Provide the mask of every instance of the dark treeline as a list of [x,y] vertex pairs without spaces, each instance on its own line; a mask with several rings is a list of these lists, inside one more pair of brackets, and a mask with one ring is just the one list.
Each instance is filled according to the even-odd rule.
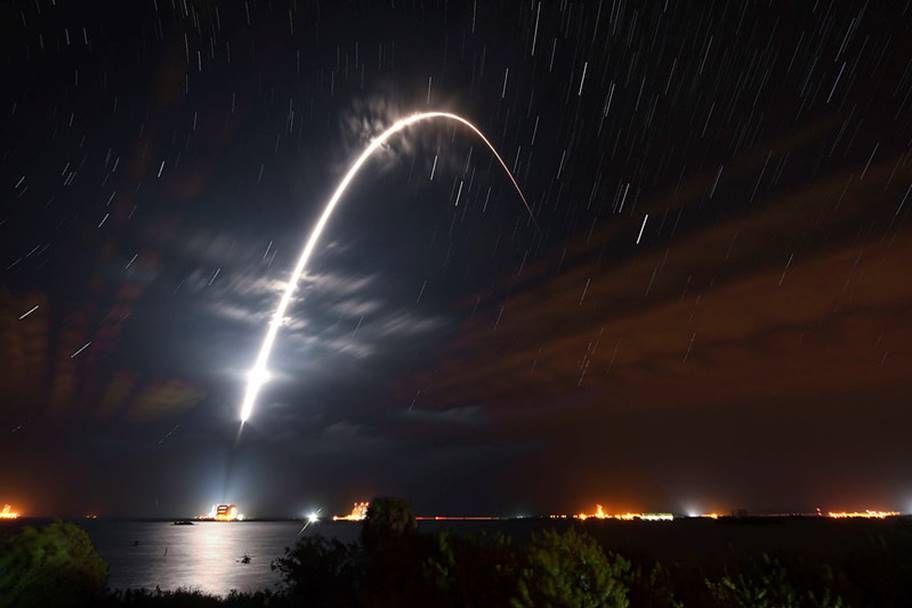
[[218,607],[304,606],[313,607],[399,606],[620,607],[668,608],[685,606],[773,608],[839,608],[849,606],[912,606],[912,538],[906,525],[892,530],[890,537],[872,537],[869,551],[828,562],[793,552],[744,556],[712,570],[695,563],[661,563],[644,559],[632,559],[606,549],[580,526],[536,532],[528,541],[519,543],[503,535],[419,534],[410,506],[400,499],[385,498],[372,501],[358,542],[349,544],[317,536],[303,538],[272,563],[283,582],[277,590],[214,596],[189,591],[107,590],[108,568],[81,527],[60,521],[39,529],[27,528],[0,543],[0,608],[43,606]]

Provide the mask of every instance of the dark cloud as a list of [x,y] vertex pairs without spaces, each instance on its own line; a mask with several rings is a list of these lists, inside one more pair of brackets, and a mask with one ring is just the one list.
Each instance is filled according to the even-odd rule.
[[[895,232],[895,210],[911,177],[902,157],[869,167],[863,183],[852,170],[782,189],[743,214],[691,228],[669,241],[663,237],[671,228],[655,217],[635,255],[621,251],[616,260],[605,250],[618,240],[631,240],[630,231],[616,226],[592,237],[586,247],[543,262],[529,273],[533,276],[505,301],[503,312],[497,307],[469,322],[460,334],[461,353],[439,372],[440,399],[495,398],[511,404],[573,392],[592,392],[595,399],[642,405],[696,405],[736,400],[762,392],[839,394],[864,387],[892,387],[901,381],[908,364],[904,321],[912,296],[901,276],[910,245],[908,231]],[[717,211],[709,208],[692,213],[715,216]]]

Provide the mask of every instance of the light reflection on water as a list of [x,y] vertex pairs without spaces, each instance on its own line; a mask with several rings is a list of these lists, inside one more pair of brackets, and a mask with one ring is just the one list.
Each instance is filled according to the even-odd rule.
[[[168,522],[82,522],[99,552],[110,566],[109,588],[196,589],[207,593],[224,594],[233,589],[244,591],[272,588],[280,581],[270,567],[271,562],[284,553],[284,548],[295,543],[302,526],[300,522],[197,522],[192,526],[176,526]],[[359,531],[358,525],[321,524],[307,528],[306,534],[317,533],[347,541],[355,540]],[[241,560],[247,554],[251,562],[244,564]]]

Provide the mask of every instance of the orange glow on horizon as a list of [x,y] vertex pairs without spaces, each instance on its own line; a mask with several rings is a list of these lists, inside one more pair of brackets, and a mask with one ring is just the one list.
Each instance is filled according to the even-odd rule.
[[351,513],[343,516],[333,516],[333,521],[362,521],[366,518],[369,502],[364,501],[362,502],[355,502]]
[[9,504],[5,504],[0,512],[0,519],[16,519],[19,517],[19,513],[12,510],[12,506]]
[[878,519],[885,519],[889,517],[901,516],[901,513],[896,511],[886,511],[866,510],[862,512],[827,512],[826,516],[830,518],[839,519],[853,519],[857,518]]
[[591,518],[603,520],[606,519],[613,519],[625,521],[632,521],[636,520],[645,521],[672,521],[675,517],[670,513],[649,513],[627,512],[612,514],[606,512],[601,504],[597,504],[595,512],[591,513],[580,513],[573,516],[577,520],[584,521]]

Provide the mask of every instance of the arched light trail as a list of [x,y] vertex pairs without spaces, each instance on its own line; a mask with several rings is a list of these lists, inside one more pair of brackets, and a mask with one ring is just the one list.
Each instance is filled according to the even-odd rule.
[[520,197],[531,219],[535,222],[534,215],[517,181],[504,161],[493,145],[477,127],[467,120],[455,114],[444,112],[424,112],[412,114],[400,119],[371,141],[353,163],[330,198],[306,242],[305,246],[295,266],[278,306],[271,319],[254,365],[249,372],[240,414],[242,426],[252,415],[259,392],[269,378],[267,366],[277,335],[298,283],[319,240],[337,204],[364,163],[390,138],[406,128],[420,122],[439,118],[456,121],[469,128],[487,145],[506,173]]

